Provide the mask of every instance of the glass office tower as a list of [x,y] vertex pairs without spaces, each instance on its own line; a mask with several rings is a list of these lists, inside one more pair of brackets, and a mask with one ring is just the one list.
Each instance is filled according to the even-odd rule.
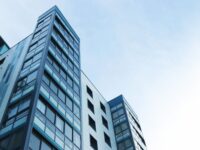
[[42,150],[63,149],[70,150],[72,149],[77,150],[81,149],[81,96],[80,65],[79,38],[57,7],[54,7],[49,10],[39,17],[38,21],[30,42],[29,47],[19,72],[6,108],[1,125],[0,134],[0,150]]
[[141,128],[139,122],[138,118],[134,111],[133,111],[131,107],[126,100],[123,95],[121,95],[109,101],[109,105],[110,105],[113,123],[114,130],[117,147],[118,150],[146,150],[146,145]]

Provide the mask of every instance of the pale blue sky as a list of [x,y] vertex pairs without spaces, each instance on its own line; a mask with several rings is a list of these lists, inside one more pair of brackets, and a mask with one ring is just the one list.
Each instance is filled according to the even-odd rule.
[[56,3],[81,39],[82,68],[106,98],[110,99],[122,93],[134,108],[140,119],[147,145],[149,150],[196,150],[200,149],[199,141],[200,129],[200,108],[200,58],[200,1],[196,0],[110,0],[92,0],[94,1],[84,0],[77,1],[69,0],[31,0],[0,0],[0,33],[11,46],[32,32],[36,23],[37,17]]

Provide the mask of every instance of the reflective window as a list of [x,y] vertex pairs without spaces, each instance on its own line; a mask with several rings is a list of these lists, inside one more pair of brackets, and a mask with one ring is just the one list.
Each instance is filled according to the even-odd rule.
[[32,150],[39,150],[40,144],[40,140],[37,138],[39,137],[37,137],[33,134],[31,134],[30,141],[29,142],[29,146],[31,149]]
[[80,111],[79,107],[74,104],[74,108],[73,111],[74,109],[74,113],[79,119],[80,117]]
[[27,82],[28,83],[34,80],[35,78],[36,80],[37,72],[37,71],[33,72],[32,73],[28,75]]
[[70,87],[73,87],[73,81],[72,80],[68,75],[67,79],[67,83],[68,83]]
[[17,113],[17,111],[18,107],[13,107],[15,108],[11,108],[8,115],[8,118],[10,118],[16,115]]
[[57,94],[58,89],[56,85],[57,84],[55,84],[52,82],[51,81],[50,87],[52,90],[53,91]]
[[56,116],[56,127],[62,131],[63,132],[64,125],[64,121],[58,116]]
[[72,110],[72,106],[73,106],[72,100],[68,97],[66,99],[66,104],[69,109]]
[[42,112],[44,115],[45,113],[45,111],[46,107],[44,103],[39,100],[38,99],[37,106],[38,110]]
[[30,103],[30,100],[27,100],[25,101],[19,105],[19,107],[18,112],[22,111],[29,107]]
[[61,92],[63,91],[59,89],[58,93],[58,97],[64,102],[65,102],[65,96],[64,92]]
[[54,123],[55,117],[55,115],[53,111],[47,107],[46,116],[52,123]]
[[65,134],[71,141],[72,139],[72,128],[69,126],[71,125],[65,124]]
[[73,134],[73,138],[74,144],[80,148],[81,141],[80,136],[74,129]]

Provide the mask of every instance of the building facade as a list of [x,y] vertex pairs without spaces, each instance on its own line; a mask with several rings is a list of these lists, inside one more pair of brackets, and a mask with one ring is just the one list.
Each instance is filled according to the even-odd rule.
[[116,147],[114,134],[112,120],[109,105],[105,99],[98,90],[83,72],[81,72],[82,88],[82,118],[84,121],[82,124],[83,133],[82,131],[83,140],[83,149],[86,150],[116,150]]
[[6,44],[3,46],[2,45],[2,49],[0,57],[0,88],[1,86],[0,95],[0,123],[2,119],[4,113],[10,96],[14,86],[14,84],[16,80],[24,59],[26,52],[27,54],[28,46],[29,46],[32,35],[29,36],[21,41],[13,47],[9,49],[8,45],[7,47]]
[[57,7],[53,7],[38,18],[37,24],[32,36],[29,46],[13,88],[1,123],[0,138],[0,149],[19,150],[25,150],[29,149],[33,150],[38,149],[44,150],[55,149],[72,149],[77,150],[81,149],[81,96],[80,65],[79,38]]
[[134,111],[133,111],[131,107],[126,100],[123,95],[121,95],[109,101],[109,103],[111,110],[112,119],[114,130],[117,147],[118,150],[146,150],[146,145],[141,128],[139,122],[138,118]]
[[39,17],[35,29],[33,33],[10,49],[3,39],[0,37],[0,85],[1,89],[0,94],[0,149],[3,150],[94,150],[146,150],[146,146],[137,116],[122,95],[108,102],[88,78],[81,70],[80,57],[80,39],[58,8],[54,6]]

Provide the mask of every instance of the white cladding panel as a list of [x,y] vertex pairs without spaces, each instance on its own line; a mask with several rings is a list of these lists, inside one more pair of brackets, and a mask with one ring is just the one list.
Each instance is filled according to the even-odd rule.
[[[93,84],[87,77],[83,72],[81,72],[82,92],[82,134],[82,141],[83,150],[91,150],[94,148],[91,148],[90,143],[90,135],[91,135],[97,140],[98,146],[98,150],[116,150],[116,146],[114,134],[112,121],[111,118],[110,108],[107,102],[104,98],[96,88]],[[88,122],[88,115],[89,115],[95,120],[96,126],[96,131],[93,130],[93,128],[91,128]],[[104,132],[110,137],[111,143],[111,147],[107,145],[107,144],[104,139]],[[92,112],[88,107],[87,101],[89,100],[94,105],[94,109],[95,113]],[[102,120],[102,115],[108,122],[108,124],[109,128],[108,129],[103,125]],[[87,86],[92,90],[93,94],[93,98],[89,97],[91,96],[87,93]],[[106,108],[106,114],[102,111],[100,105],[100,101]]]

